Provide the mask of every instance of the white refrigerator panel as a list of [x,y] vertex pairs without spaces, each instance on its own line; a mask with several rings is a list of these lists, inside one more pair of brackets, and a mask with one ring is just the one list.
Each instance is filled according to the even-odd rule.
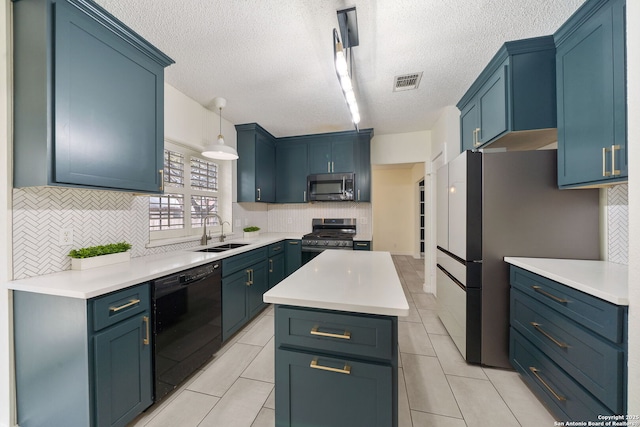
[[448,165],[446,164],[437,170],[436,185],[436,215],[437,219],[436,244],[446,250],[448,250],[449,244],[449,239],[448,232],[449,228],[448,217],[449,192],[448,175]]
[[466,358],[466,323],[467,319],[466,300],[466,292],[462,289],[438,267],[436,281],[438,301],[438,315],[462,355]]
[[449,201],[448,205],[449,251],[463,260],[467,260],[467,255],[466,251],[467,245],[467,152],[463,152],[448,164],[448,185]]

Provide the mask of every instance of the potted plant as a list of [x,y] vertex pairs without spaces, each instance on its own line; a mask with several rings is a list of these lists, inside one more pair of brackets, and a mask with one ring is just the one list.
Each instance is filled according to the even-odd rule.
[[248,226],[250,227],[246,227],[243,229],[245,238],[258,237],[260,228],[256,226]]
[[124,242],[94,246],[71,250],[68,255],[72,258],[72,270],[82,270],[112,264],[129,261],[131,244]]

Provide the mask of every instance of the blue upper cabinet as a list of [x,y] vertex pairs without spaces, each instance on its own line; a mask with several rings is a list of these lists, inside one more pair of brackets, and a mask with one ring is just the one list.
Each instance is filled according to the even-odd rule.
[[284,138],[277,141],[276,148],[276,202],[281,203],[302,203],[307,201],[306,189],[308,170],[308,144],[300,141],[295,138]]
[[589,0],[553,35],[557,45],[557,69],[558,147],[558,183],[561,188],[614,184],[627,180],[628,163],[626,133],[625,18],[625,0]]
[[174,62],[99,6],[89,0],[21,0],[14,3],[14,86],[15,92],[14,181],[16,187],[52,185],[158,193],[162,191],[164,112],[164,68]]
[[476,149],[491,144],[491,148],[506,147],[513,149],[535,149],[551,143],[557,139],[556,126],[555,44],[551,36],[509,42],[505,43],[488,64],[457,105],[461,112],[460,124],[461,134],[461,151]]
[[237,145],[239,158],[237,162],[237,198],[238,202],[263,202],[272,203],[276,201],[276,159],[275,138],[268,132],[256,123],[236,125],[237,135]]
[[354,172],[355,168],[355,148],[353,132],[340,133],[317,135],[309,141],[309,173],[313,174],[330,173]]

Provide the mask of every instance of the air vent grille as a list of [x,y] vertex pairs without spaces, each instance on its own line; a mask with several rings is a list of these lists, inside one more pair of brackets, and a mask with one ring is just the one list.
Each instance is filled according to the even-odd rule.
[[395,77],[394,82],[394,87],[393,91],[396,92],[400,91],[413,90],[418,88],[423,72],[419,73],[415,73],[397,76]]

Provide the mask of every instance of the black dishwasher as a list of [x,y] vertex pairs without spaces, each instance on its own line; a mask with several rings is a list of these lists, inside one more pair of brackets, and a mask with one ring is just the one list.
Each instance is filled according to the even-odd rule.
[[194,268],[155,280],[152,287],[153,306],[154,387],[154,401],[159,401],[207,361],[221,346],[222,337],[221,318],[221,261]]

